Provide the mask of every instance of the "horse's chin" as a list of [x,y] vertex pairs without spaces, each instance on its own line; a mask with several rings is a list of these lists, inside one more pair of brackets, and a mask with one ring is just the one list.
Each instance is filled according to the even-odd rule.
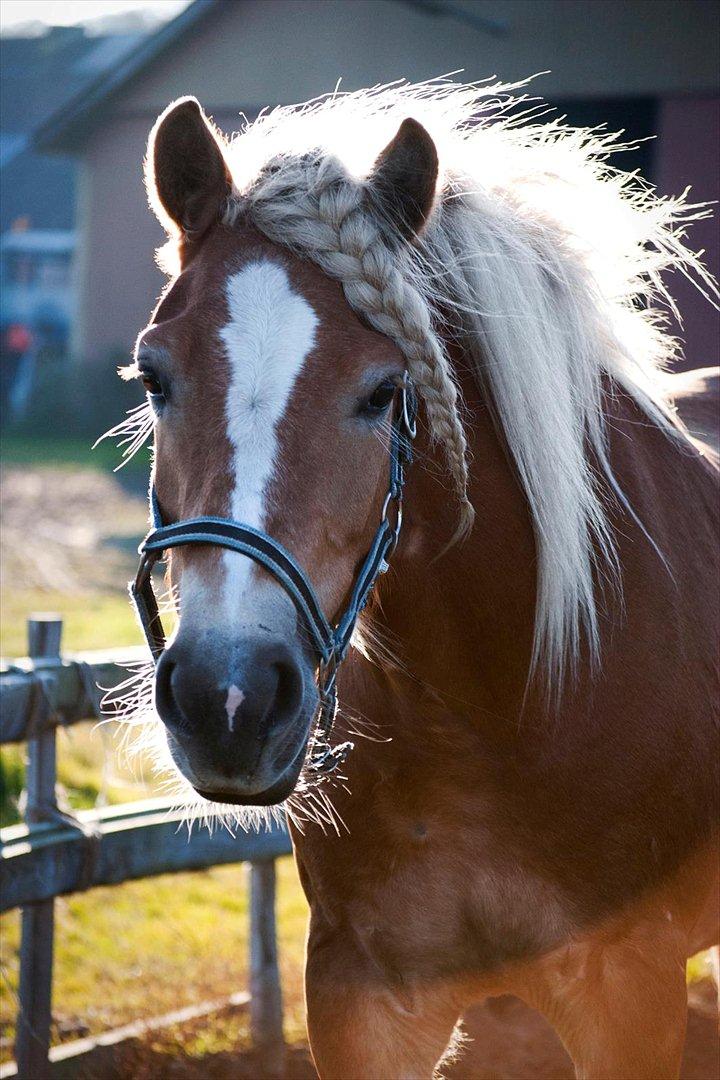
[[194,789],[202,798],[212,803],[227,804],[241,806],[268,806],[280,804],[292,794],[297,784],[298,775],[288,778],[283,777],[261,792],[247,793],[231,789],[205,790],[198,788]]
[[262,769],[263,776],[255,777],[214,776],[205,769],[195,770],[191,764],[187,754],[168,732],[168,742],[175,766],[184,778],[201,798],[211,803],[253,807],[262,807],[280,804],[292,794],[297,786],[304,763],[308,740],[307,734],[299,740],[295,747],[287,747],[273,768]]

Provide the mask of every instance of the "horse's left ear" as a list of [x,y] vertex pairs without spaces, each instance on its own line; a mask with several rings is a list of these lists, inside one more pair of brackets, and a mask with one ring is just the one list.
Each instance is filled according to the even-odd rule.
[[412,118],[407,118],[401,125],[395,136],[380,154],[368,179],[369,188],[373,196],[379,203],[385,215],[398,229],[405,238],[412,238],[422,229],[431,211],[435,195],[438,172],[438,154],[432,138],[421,124]]

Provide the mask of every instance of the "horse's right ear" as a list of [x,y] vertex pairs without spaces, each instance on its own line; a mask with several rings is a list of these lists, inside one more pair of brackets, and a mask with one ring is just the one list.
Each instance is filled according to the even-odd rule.
[[145,177],[150,203],[160,221],[169,232],[181,231],[188,240],[198,240],[220,216],[222,206],[231,189],[231,178],[224,158],[222,138],[211,125],[195,98],[187,97],[172,103],[159,117],[150,133],[145,169]]

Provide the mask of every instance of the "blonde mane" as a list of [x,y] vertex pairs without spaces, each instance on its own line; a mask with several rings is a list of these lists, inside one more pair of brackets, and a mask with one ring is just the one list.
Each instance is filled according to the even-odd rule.
[[[538,125],[540,107],[512,94],[519,87],[465,85],[436,81],[416,86],[397,84],[351,94],[335,94],[298,108],[278,108],[259,117],[234,138],[226,153],[235,186],[224,220],[248,219],[270,238],[311,259],[342,283],[350,305],[401,347],[422,396],[430,434],[444,447],[461,510],[460,532],[473,524],[467,496],[467,458],[461,406],[446,346],[448,338],[460,344],[484,389],[526,494],[536,535],[538,581],[533,670],[542,667],[550,685],[561,686],[568,664],[575,665],[585,636],[592,658],[598,656],[599,636],[594,579],[619,581],[618,559],[606,508],[609,492],[632,514],[608,463],[603,401],[606,386],[616,384],[633,397],[653,423],[682,438],[683,432],[666,397],[662,372],[677,350],[661,309],[673,306],[660,275],[671,269],[689,275],[706,294],[714,293],[714,282],[683,242],[686,225],[707,213],[704,207],[659,197],[636,176],[616,171],[607,164],[608,153],[620,148],[614,137],[597,131],[573,129],[554,119]],[[408,115],[422,122],[437,143],[441,172],[435,208],[417,245],[400,243],[368,195],[366,180],[376,157]]]

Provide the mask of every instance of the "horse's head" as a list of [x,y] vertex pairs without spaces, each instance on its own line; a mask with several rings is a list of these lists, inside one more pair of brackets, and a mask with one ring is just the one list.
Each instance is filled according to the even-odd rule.
[[[355,316],[339,285],[316,266],[258,232],[240,212],[234,219],[226,212],[232,185],[220,141],[192,99],[171,106],[155,126],[148,154],[150,195],[164,224],[179,236],[180,266],[137,344],[136,369],[155,412],[155,491],[165,523],[212,515],[253,526],[280,542],[305,570],[329,619],[335,617],[347,601],[358,568],[376,532],[388,487],[390,424],[405,370],[405,357],[391,340]],[[155,699],[176,764],[200,794],[217,801],[254,804],[279,802],[293,790],[303,765],[317,703],[317,655],[292,600],[272,575],[239,552],[193,543],[170,553],[170,579],[179,604],[178,628],[158,664]],[[421,227],[433,200],[437,165],[433,143],[421,127],[409,121],[385,152],[362,190],[404,234]]]

